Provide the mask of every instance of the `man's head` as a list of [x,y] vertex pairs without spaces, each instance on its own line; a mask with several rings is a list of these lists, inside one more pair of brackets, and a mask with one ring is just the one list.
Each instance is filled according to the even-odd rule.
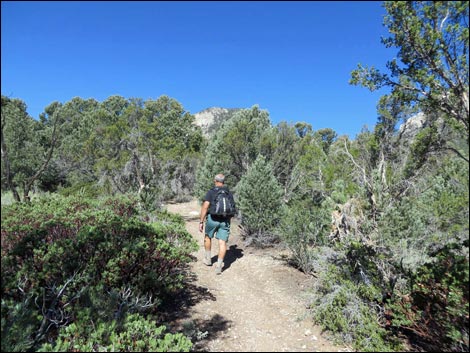
[[217,174],[214,179],[214,182],[216,186],[222,186],[224,185],[225,177],[223,174]]

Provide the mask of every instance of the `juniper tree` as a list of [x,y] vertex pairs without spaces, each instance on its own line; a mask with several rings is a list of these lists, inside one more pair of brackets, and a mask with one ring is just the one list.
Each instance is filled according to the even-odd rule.
[[[435,141],[434,146],[440,149],[453,151],[460,157],[468,162],[469,116],[469,91],[468,48],[469,32],[468,27],[469,5],[464,1],[387,1],[383,4],[388,13],[383,20],[392,37],[381,39],[386,47],[398,47],[398,59],[387,62],[387,67],[390,71],[390,75],[381,73],[373,67],[365,67],[359,64],[357,69],[352,72],[351,84],[361,85],[373,91],[385,86],[392,87],[391,95],[406,104],[417,105],[425,114],[441,112],[432,116],[442,119],[454,132],[458,136],[466,141],[466,146],[455,145],[452,140]],[[427,115],[428,124],[436,124],[437,119]]]
[[89,146],[93,146],[92,152],[96,161],[95,165],[101,180],[112,180],[114,187],[121,192],[135,191],[140,195],[150,192],[155,200],[154,206],[159,203],[158,198],[184,197],[183,193],[191,193],[194,165],[199,155],[203,140],[201,130],[193,125],[193,116],[186,112],[179,102],[167,96],[162,96],[155,100],[144,100],[136,98],[127,99],[127,103],[115,95],[103,103],[98,113],[106,117],[105,122],[90,138],[88,142]]
[[246,174],[242,177],[238,186],[238,190],[237,194],[238,198],[237,202],[238,208],[241,213],[241,222],[245,235],[257,243],[264,243],[268,240],[273,240],[273,232],[282,217],[282,198],[283,192],[281,187],[275,177],[273,172],[272,165],[260,154],[253,164],[248,170]]
[[263,134],[271,125],[267,111],[260,110],[258,106],[254,106],[250,109],[245,109],[238,112],[229,120],[224,123],[209,142],[209,144],[206,150],[204,163],[199,169],[197,173],[196,195],[201,198],[205,192],[211,187],[212,179],[217,173],[224,173],[227,177],[227,184],[235,188],[241,178],[246,172],[248,168],[255,160],[260,152],[260,141]]
[[15,201],[21,202],[18,188],[23,189],[23,201],[29,201],[30,197],[29,193],[50,165],[54,150],[58,142],[58,131],[61,124],[58,113],[61,107],[59,103],[55,102],[46,107],[45,112],[41,117],[40,123],[27,114],[25,103],[19,99],[11,99],[2,95],[1,100],[1,138],[2,168],[2,187],[12,191]]
[[284,193],[287,193],[287,185],[293,170],[300,156],[299,142],[301,139],[298,134],[297,125],[293,126],[285,122],[280,122],[278,125],[274,126],[270,129],[266,130],[261,138],[260,147],[260,153],[268,159],[272,164],[274,174],[282,187],[284,188]]

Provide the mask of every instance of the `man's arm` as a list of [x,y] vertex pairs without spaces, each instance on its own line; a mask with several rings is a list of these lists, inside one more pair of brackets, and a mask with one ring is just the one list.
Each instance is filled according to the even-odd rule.
[[209,201],[204,201],[201,207],[200,221],[199,226],[199,231],[202,232],[203,232],[204,221],[205,221],[210,203]]

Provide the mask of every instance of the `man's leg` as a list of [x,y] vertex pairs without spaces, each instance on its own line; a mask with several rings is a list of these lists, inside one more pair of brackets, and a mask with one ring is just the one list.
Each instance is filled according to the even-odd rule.
[[227,247],[226,242],[225,240],[219,239],[218,240],[219,248],[218,259],[216,267],[216,274],[218,274],[218,275],[222,273],[222,269],[224,264],[223,262],[226,252]]
[[209,266],[213,265],[212,264],[211,255],[211,239],[206,233],[204,240],[204,244],[205,254],[204,263]]
[[223,266],[223,261],[225,257],[227,249],[227,242],[229,238],[230,232],[230,221],[224,221],[226,222],[221,222],[217,234],[216,238],[218,239],[219,243],[219,247],[218,260],[216,268],[216,274],[221,274]]
[[222,262],[225,256],[227,248],[226,241],[221,239],[218,239],[219,248],[218,259]]
[[209,251],[210,253],[211,249],[211,239],[206,233],[204,240],[204,245],[205,251]]
[[204,244],[205,252],[204,261],[203,261],[206,265],[210,266],[212,265],[211,252],[211,241],[217,229],[218,224],[212,220],[212,219],[211,215],[208,215],[207,220],[205,226],[205,233]]

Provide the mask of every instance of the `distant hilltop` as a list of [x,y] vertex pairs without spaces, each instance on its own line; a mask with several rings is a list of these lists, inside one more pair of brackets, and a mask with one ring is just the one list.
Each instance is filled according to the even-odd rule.
[[206,137],[213,135],[222,124],[223,122],[229,120],[239,111],[243,109],[239,108],[230,108],[212,107],[204,110],[195,114],[195,124],[201,128],[203,133]]
[[[209,137],[215,134],[215,133],[225,121],[230,120],[235,114],[244,109],[240,108],[233,108],[211,107],[194,114],[195,119],[194,123],[202,129],[204,136]],[[399,126],[398,132],[401,139],[409,142],[413,140],[416,135],[422,128],[426,126],[426,116],[422,113],[418,113],[408,119]]]

